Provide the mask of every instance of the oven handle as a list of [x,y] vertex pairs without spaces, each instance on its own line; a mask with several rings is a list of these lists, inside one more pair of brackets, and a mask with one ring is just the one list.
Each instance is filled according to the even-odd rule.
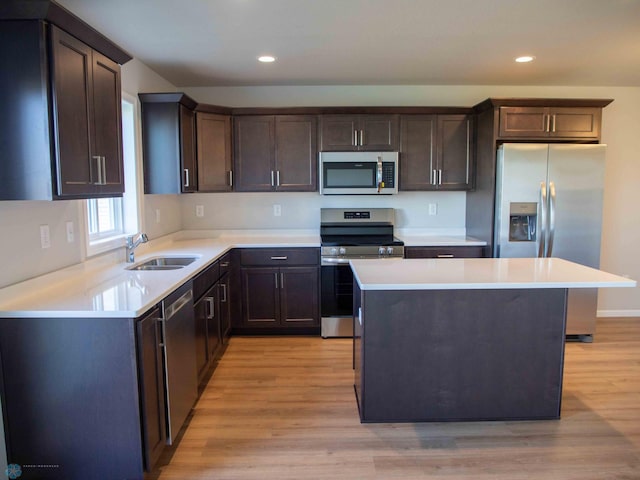
[[341,258],[330,257],[326,258],[321,258],[321,266],[347,265],[349,264],[349,259],[345,258]]

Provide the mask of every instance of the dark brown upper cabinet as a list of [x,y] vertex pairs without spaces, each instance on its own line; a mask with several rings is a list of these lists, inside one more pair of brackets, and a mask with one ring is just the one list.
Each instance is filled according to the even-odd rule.
[[317,121],[314,115],[246,115],[234,117],[234,166],[236,191],[317,191]]
[[451,115],[402,115],[400,121],[400,180],[399,189],[404,191],[417,190],[467,190],[473,187],[473,123],[471,115],[453,114]]
[[[106,56],[115,46],[102,37],[98,43],[102,52],[79,39],[82,35],[72,35],[44,19],[1,20],[0,37],[0,65],[4,71],[11,71],[10,75],[0,75],[0,103],[2,107],[0,138],[4,160],[0,162],[0,200],[44,200],[90,198],[121,196],[124,190],[121,121],[121,92],[120,67],[116,60],[127,61],[118,55]],[[72,16],[66,11],[58,11],[57,22]],[[72,18],[69,22],[60,22],[73,30],[79,21]],[[46,17],[46,13],[35,8],[33,17]]]
[[197,111],[196,116],[196,127],[198,192],[217,192],[232,191],[233,183],[232,157],[231,146],[231,117],[227,115],[216,114]]
[[148,93],[139,95],[142,107],[142,127],[144,178],[144,193],[149,194],[174,194],[196,192],[198,187],[197,178],[195,108],[197,103],[183,93]]
[[320,151],[398,151],[398,115],[373,114],[369,115],[338,115],[321,115]]
[[576,107],[522,107],[502,106],[499,110],[499,137],[503,138],[534,139],[544,138],[549,139],[555,138],[562,139],[598,139],[600,135],[601,116],[602,108]]

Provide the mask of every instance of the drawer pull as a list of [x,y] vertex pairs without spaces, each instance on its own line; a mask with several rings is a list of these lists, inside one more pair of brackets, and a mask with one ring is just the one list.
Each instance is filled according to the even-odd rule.
[[223,268],[228,268],[229,266],[229,262],[221,262],[219,266]]
[[286,260],[289,258],[286,256],[270,256],[271,260]]
[[437,258],[454,258],[454,255],[452,254],[439,254],[438,253]]

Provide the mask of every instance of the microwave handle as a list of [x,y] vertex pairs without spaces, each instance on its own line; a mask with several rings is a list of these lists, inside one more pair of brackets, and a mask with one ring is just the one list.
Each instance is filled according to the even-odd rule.
[[377,190],[379,194],[381,190],[383,187],[384,189],[382,161],[382,156],[378,156],[377,159]]

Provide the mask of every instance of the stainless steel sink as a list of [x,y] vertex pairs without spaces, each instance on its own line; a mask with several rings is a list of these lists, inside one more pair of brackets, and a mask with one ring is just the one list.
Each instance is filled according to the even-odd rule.
[[199,257],[155,257],[139,264],[126,268],[129,270],[143,270],[147,271],[158,270],[174,270],[182,268],[194,262]]

